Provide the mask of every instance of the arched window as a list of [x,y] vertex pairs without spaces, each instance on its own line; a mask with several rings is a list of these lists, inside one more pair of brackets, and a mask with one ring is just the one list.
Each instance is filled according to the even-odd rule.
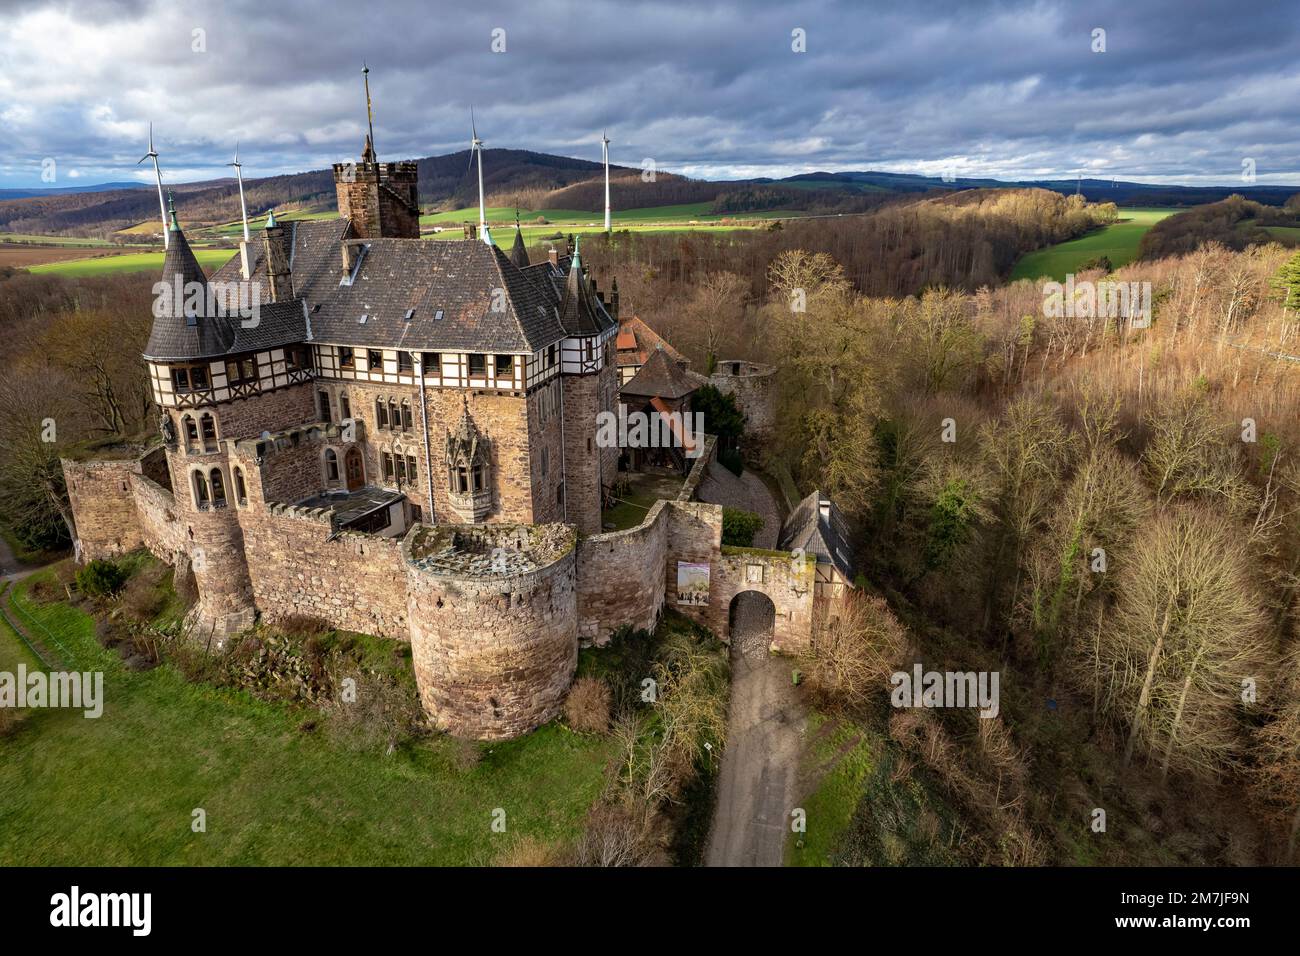
[[405,431],[412,429],[413,425],[412,411],[410,402],[404,399],[401,404],[402,427]]
[[193,491],[196,508],[201,511],[209,510],[210,504],[208,485],[207,481],[202,472],[197,470],[193,472]]
[[217,434],[215,417],[209,412],[205,412],[200,419],[200,432],[204,452],[213,452],[217,450]]
[[193,416],[186,414],[182,419],[182,427],[184,434],[185,446],[187,452],[196,450],[198,446],[198,429]]
[[239,506],[247,506],[247,494],[242,468],[236,467],[233,470],[233,478],[235,490],[236,502]]
[[326,449],[324,461],[325,459],[326,480],[331,482],[339,480],[339,469],[337,455],[333,449]]
[[390,427],[396,430],[402,427],[399,409],[397,403],[393,398],[388,399],[388,411]]
[[221,470],[217,468],[213,468],[210,472],[212,503],[215,508],[224,508],[227,504],[224,482]]
[[382,398],[377,398],[375,403],[376,415],[376,423],[378,428],[388,428],[388,423],[387,405]]

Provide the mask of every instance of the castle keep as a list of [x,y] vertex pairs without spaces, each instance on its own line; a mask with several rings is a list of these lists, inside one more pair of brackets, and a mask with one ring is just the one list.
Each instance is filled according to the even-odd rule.
[[[601,643],[622,626],[651,627],[680,586],[679,565],[713,570],[712,595],[683,609],[726,638],[728,601],[744,589],[766,592],[777,609],[773,644],[794,649],[808,640],[814,602],[815,556],[723,555],[720,507],[691,500],[714,446],[695,460],[678,500],[659,502],[636,529],[602,533],[602,502],[616,479],[620,450],[596,442],[598,415],[616,413],[619,396],[617,295],[606,301],[584,269],[579,247],[532,265],[518,231],[510,255],[483,240],[422,241],[415,163],[378,163],[368,140],[360,161],[334,166],[339,219],[283,222],[274,217],[212,276],[204,276],[173,210],[153,327],[144,355],[163,434],[163,444],[129,460],[63,461],[83,561],[145,547],[195,579],[199,598],[186,624],[215,645],[256,622],[306,614],[338,627],[411,642],[422,702],[438,726],[458,735],[489,739],[519,735],[555,716],[574,675],[579,642]],[[252,303],[249,314],[223,314],[166,290],[221,291],[220,300]]]

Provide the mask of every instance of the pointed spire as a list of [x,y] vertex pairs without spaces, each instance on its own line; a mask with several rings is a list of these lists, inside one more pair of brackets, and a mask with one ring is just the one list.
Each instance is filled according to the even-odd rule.
[[275,218],[275,211],[273,209],[269,212],[265,228],[269,229],[277,227],[277,222]]
[[168,190],[167,196],[169,223],[169,232],[180,232],[172,191]]
[[571,266],[571,270],[576,269],[580,271],[581,269],[581,263],[579,247],[579,237],[575,236],[574,240],[572,261]]

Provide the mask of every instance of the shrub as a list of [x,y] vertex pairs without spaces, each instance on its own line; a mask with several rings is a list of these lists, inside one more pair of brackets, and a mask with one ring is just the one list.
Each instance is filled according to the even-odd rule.
[[609,686],[599,678],[587,676],[578,678],[571,688],[564,706],[565,717],[571,729],[580,733],[605,733],[610,726],[612,697]]
[[97,559],[90,562],[76,573],[76,582],[82,592],[92,597],[106,597],[114,594],[121,589],[126,580],[126,573],[114,563]]
[[140,623],[147,623],[156,618],[166,603],[167,597],[161,586],[167,570],[164,565],[155,565],[146,568],[130,578],[122,592],[121,601],[122,608],[129,617]]
[[663,831],[662,822],[653,806],[644,800],[630,798],[616,803],[601,802],[596,804],[589,813],[581,834],[574,849],[574,864],[583,867],[654,866],[668,864],[667,856],[655,838]]
[[724,507],[723,512],[722,545],[751,548],[755,534],[764,526],[764,519],[758,514],[731,507]]
[[28,595],[35,601],[39,603],[49,603],[59,600],[65,596],[62,586],[56,581],[43,577],[32,580],[28,588]]
[[559,865],[559,854],[555,846],[534,836],[524,836],[510,845],[495,861],[495,865],[507,867],[541,868]]
[[806,687],[816,703],[828,711],[863,712],[874,702],[886,701],[890,677],[900,666],[909,646],[907,633],[883,599],[852,592],[818,624],[812,649],[802,660]]

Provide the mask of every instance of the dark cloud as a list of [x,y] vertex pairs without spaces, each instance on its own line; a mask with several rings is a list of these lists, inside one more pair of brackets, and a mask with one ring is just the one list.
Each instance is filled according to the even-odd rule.
[[[465,147],[471,102],[489,144],[599,158],[599,130],[609,128],[615,160],[635,165],[648,156],[662,166],[710,177],[866,168],[1006,177],[1091,175],[1201,183],[1239,182],[1242,159],[1254,159],[1261,182],[1300,182],[1300,34],[1293,5],[1210,0],[952,3],[612,3],[593,0],[476,5],[381,2],[325,5],[294,0],[190,4],[95,0],[87,4],[9,3],[0,19],[0,185],[37,185],[42,159],[55,158],[62,183],[131,178],[152,118],[167,175],[173,182],[220,175],[237,138],[250,175],[314,168],[357,152],[366,127],[359,64],[370,63],[378,148],[384,157],[422,156]],[[792,52],[791,32],[806,30],[807,53]],[[505,30],[506,53],[490,50],[495,29]],[[1105,30],[1106,53],[1092,52],[1094,29]]]

